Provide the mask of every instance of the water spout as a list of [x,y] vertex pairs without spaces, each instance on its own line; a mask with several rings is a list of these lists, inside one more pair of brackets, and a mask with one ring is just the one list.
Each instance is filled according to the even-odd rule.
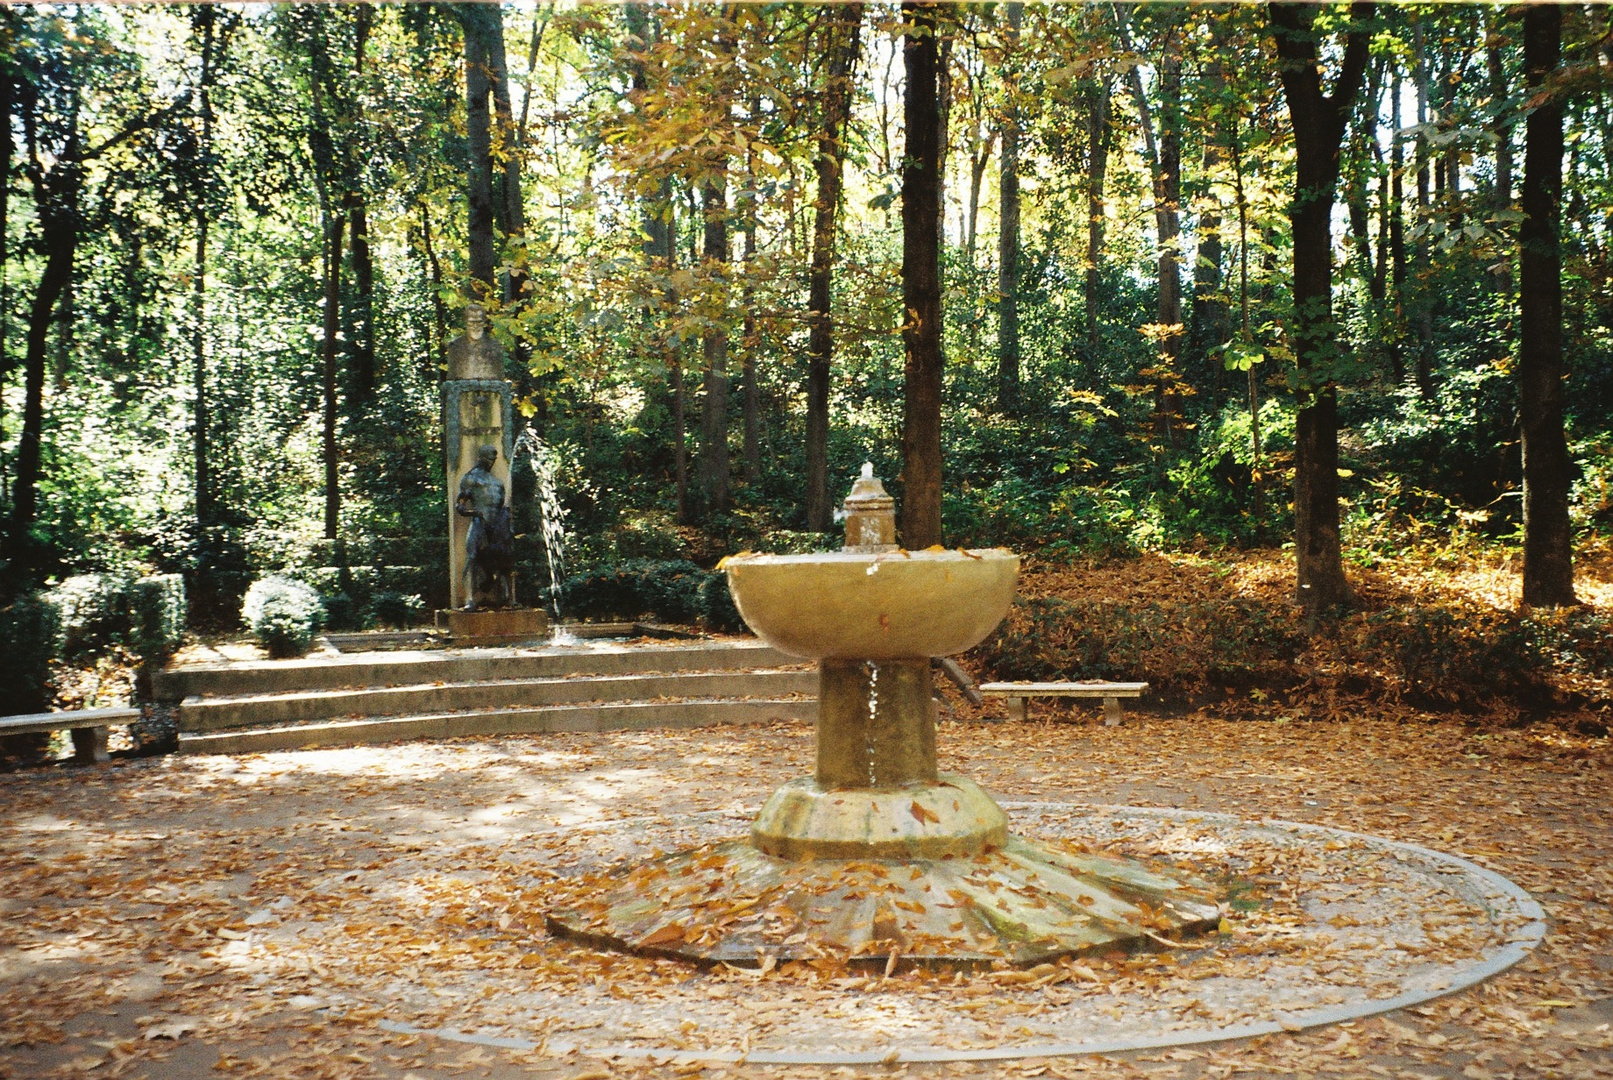
[[518,437],[514,446],[514,456],[518,458],[523,450],[527,453],[529,463],[535,477],[541,534],[550,575],[550,600],[554,618],[559,619],[565,572],[565,537],[564,519],[566,512],[559,502],[557,491],[557,480],[560,463],[558,451],[544,443],[533,428],[529,426]]

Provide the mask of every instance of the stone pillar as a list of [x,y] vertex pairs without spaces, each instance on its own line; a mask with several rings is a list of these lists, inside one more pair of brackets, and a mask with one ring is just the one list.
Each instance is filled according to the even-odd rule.
[[936,745],[930,664],[927,659],[884,660],[876,663],[853,660],[826,659],[820,662],[817,732],[816,782],[824,789],[894,788],[913,783],[931,783],[937,779]]
[[464,579],[469,519],[456,514],[455,505],[462,477],[475,466],[479,447],[492,444],[500,452],[491,472],[504,484],[507,502],[510,491],[510,467],[515,443],[511,385],[503,378],[504,350],[486,331],[485,312],[476,304],[466,308],[466,332],[448,344],[449,375],[442,387],[442,403],[449,540],[450,610],[460,610],[468,600]]
[[484,444],[499,447],[499,455],[491,471],[505,486],[507,501],[510,489],[510,465],[514,443],[512,392],[510,384],[503,380],[470,379],[446,381],[442,389],[444,422],[449,539],[450,607],[455,610],[462,608],[469,598],[465,590],[466,539],[471,519],[456,514],[455,502],[462,478],[476,465],[478,449]]

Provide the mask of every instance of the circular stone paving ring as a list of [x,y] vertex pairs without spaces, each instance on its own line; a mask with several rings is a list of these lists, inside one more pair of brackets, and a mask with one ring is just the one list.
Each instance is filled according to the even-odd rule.
[[[1168,952],[1117,961],[1140,967],[1136,979],[1076,965],[1081,976],[1053,986],[977,972],[974,998],[994,1006],[963,1009],[969,985],[942,994],[900,978],[821,982],[784,977],[748,978],[728,972],[658,985],[655,993],[626,1000],[586,982],[561,990],[490,970],[469,972],[458,986],[391,987],[385,1030],[513,1049],[675,1063],[712,1062],[842,1065],[905,1062],[981,1061],[1154,1049],[1297,1031],[1404,1008],[1471,987],[1522,960],[1545,936],[1545,913],[1525,891],[1504,877],[1461,857],[1401,842],[1329,827],[1180,810],[1038,802],[1006,804],[1028,833],[1054,842],[1080,840],[1102,850],[1221,874],[1235,900],[1226,931]],[[647,847],[717,846],[734,838],[732,813],[619,820],[566,830],[588,836],[568,873],[579,875],[642,857]],[[744,1010],[706,991],[735,978],[743,982]],[[454,1016],[453,1024],[406,1022],[414,1016]],[[374,1006],[355,997],[345,1007]],[[541,849],[544,833],[529,837]]]

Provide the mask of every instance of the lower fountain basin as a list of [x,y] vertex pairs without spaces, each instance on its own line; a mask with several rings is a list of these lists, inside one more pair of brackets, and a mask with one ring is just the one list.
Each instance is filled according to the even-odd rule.
[[789,655],[812,659],[881,660],[943,656],[965,651],[982,641],[1006,615],[1015,590],[1019,559],[1013,552],[994,549],[873,552],[850,550],[804,555],[736,555],[724,561],[732,596],[747,625],[764,641]]

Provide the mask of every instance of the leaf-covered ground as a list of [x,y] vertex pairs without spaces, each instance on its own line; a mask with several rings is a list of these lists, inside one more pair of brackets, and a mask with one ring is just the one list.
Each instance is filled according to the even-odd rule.
[[[545,853],[535,834],[558,826],[672,811],[710,812],[757,804],[775,784],[810,767],[811,730],[782,723],[766,728],[517,738],[226,758],[174,758],[23,772],[0,780],[0,1076],[200,1077],[615,1076],[696,1071],[472,1047],[386,1033],[375,1024],[393,994],[452,986],[502,956],[517,973],[525,955],[499,948],[533,916],[480,895],[486,867],[508,852]],[[990,1065],[902,1065],[861,1069],[712,1067],[706,1075],[960,1075],[1494,1077],[1613,1076],[1613,838],[1606,822],[1613,747],[1557,728],[1488,729],[1406,713],[1306,722],[1275,710],[1262,720],[1227,721],[1211,711],[1135,716],[1118,730],[1050,719],[1024,724],[953,723],[942,727],[943,767],[967,773],[1002,797],[1182,807],[1331,824],[1466,854],[1533,891],[1554,923],[1545,944],[1519,967],[1483,986],[1424,1007],[1309,1033],[1115,1058],[1063,1058]],[[988,976],[943,982],[919,974],[873,975],[817,987],[841,1013],[855,1016],[858,995],[940,994],[973,1017],[998,1011],[1008,1031],[1021,1004]],[[624,995],[675,976],[639,960],[575,959],[559,967],[539,958],[522,976]],[[350,955],[267,953],[264,934],[289,911],[356,942]],[[417,897],[431,914],[415,934],[395,920],[384,940],[347,921],[373,915],[380,894]],[[1092,973],[1139,989],[1176,976],[1158,957],[1090,959]],[[729,1003],[736,1028],[756,1021],[747,973],[694,975],[713,1002]],[[332,986],[371,986],[377,1006],[334,1019],[315,1008]]]

